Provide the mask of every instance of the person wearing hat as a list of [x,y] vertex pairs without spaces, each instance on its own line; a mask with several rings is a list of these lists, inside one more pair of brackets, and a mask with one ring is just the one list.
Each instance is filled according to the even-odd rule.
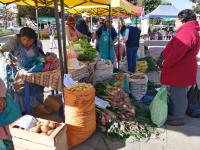
[[72,41],[77,41],[80,37],[81,33],[76,29],[75,24],[75,20],[73,16],[69,16],[67,19],[66,34],[67,38],[69,42]]
[[132,72],[133,73],[135,72],[136,68],[136,62],[137,52],[139,47],[140,41],[140,37],[141,31],[138,27],[134,26],[130,19],[129,19],[125,21],[125,23],[127,26],[125,33],[124,40],[126,43],[127,63],[128,61],[128,71]]
[[[47,56],[44,53],[42,49],[42,42],[37,39],[37,35],[34,30],[28,27],[23,27],[20,31],[20,33],[10,38],[0,49],[0,61],[5,65],[3,65],[6,69],[2,68],[0,71],[0,77],[4,77],[3,80],[4,80],[6,84],[10,94],[18,101],[24,102],[24,93],[22,92],[17,92],[14,83],[17,72],[22,69],[26,69],[28,65],[32,62],[37,59],[38,56],[42,56],[45,60]],[[49,114],[49,112],[42,103],[43,97],[43,87],[35,85],[31,85],[30,88],[30,104],[32,108],[38,112],[44,113],[45,114]],[[4,54],[5,52],[9,53],[9,57],[5,58],[7,57]],[[24,111],[24,109],[22,106],[22,111]],[[7,75],[5,76],[1,76],[5,74]]]
[[80,33],[89,37],[93,36],[92,35],[92,34],[89,29],[88,25],[89,19],[89,14],[88,16],[87,12],[84,12],[82,15],[82,19],[78,21],[77,25],[76,23],[76,28]]
[[[100,55],[101,58],[107,60],[111,60],[112,63],[114,63],[115,57],[114,48],[114,44],[117,40],[117,33],[113,26],[110,23],[110,21],[111,17],[107,16],[105,20],[105,24],[104,24],[96,31],[96,35],[98,46],[99,51]],[[111,35],[109,35],[109,31],[111,28]],[[110,51],[110,59],[109,56],[108,51]],[[110,45],[108,45],[109,43],[109,37],[110,39]],[[109,47],[110,49],[107,48]]]

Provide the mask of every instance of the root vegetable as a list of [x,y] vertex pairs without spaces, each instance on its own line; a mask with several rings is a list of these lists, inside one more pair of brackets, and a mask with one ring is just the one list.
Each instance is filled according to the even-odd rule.
[[101,123],[102,125],[106,125],[106,120],[104,116],[102,116],[101,119]]
[[47,133],[47,135],[49,135],[55,130],[49,130]]
[[43,124],[44,125],[48,126],[50,122],[51,121],[46,120],[48,121],[44,121]]
[[48,126],[52,129],[55,129],[56,125],[56,123],[51,121]]
[[41,131],[40,126],[36,126],[32,128],[31,127],[30,131],[36,133],[40,133]]
[[43,125],[42,127],[41,125],[41,130],[43,133],[47,133],[50,129],[51,128],[47,125]]

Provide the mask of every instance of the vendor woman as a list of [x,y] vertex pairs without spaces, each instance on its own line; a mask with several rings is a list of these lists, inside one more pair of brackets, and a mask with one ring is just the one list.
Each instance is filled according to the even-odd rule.
[[[5,69],[1,69],[0,72],[0,76],[4,75],[3,77],[5,82],[7,82],[7,85],[10,91],[9,91],[13,98],[18,101],[21,105],[22,111],[24,111],[23,106],[25,104],[21,103],[24,101],[24,93],[19,93],[10,85],[13,85],[13,78],[16,74],[18,70],[23,69],[32,62],[39,56],[45,57],[45,55],[42,49],[42,43],[38,40],[37,39],[37,35],[34,30],[28,27],[23,27],[20,31],[20,33],[15,36],[10,38],[0,49],[0,59],[1,63],[5,63],[4,67],[5,66],[7,65],[7,70]],[[43,87],[34,85],[30,85],[30,102],[31,108],[37,112],[48,114],[49,112],[42,103],[43,99]],[[10,58],[6,58],[4,54],[6,53],[4,52],[8,52]],[[9,69],[8,71],[8,68],[12,68],[11,70]],[[7,75],[5,78],[5,74]],[[6,70],[7,72],[4,71]]]
[[[116,30],[112,26],[109,19],[111,19],[111,17],[107,16],[105,22],[105,24],[100,27],[96,32],[96,34],[98,45],[100,56],[102,59],[107,60],[111,60],[112,63],[114,63],[115,56],[114,49],[114,44],[117,40],[117,34]],[[111,28],[111,35],[109,35],[109,31]],[[108,45],[109,43],[109,37],[110,39],[110,45],[108,46]],[[110,53],[109,55],[108,52],[109,50],[110,52]],[[108,50],[108,47],[111,49]],[[110,54],[110,58],[109,57]]]
[[66,34],[66,35],[69,43],[70,42],[71,42],[79,40],[81,33],[76,29],[75,25],[75,21],[74,17],[70,16],[67,18]]

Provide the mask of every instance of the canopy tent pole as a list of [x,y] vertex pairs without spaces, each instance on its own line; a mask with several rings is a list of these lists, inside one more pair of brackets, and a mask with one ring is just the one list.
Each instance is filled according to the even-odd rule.
[[61,41],[60,26],[59,20],[58,7],[58,0],[54,0],[54,8],[56,23],[57,34],[58,46],[60,65],[61,76],[62,88],[61,90],[63,91],[63,81],[64,73],[63,66],[63,62],[62,47]]
[[63,71],[64,69],[64,74],[68,74],[68,69],[67,60],[67,56],[66,41],[66,37],[65,22],[65,17],[64,10],[65,12],[64,5],[64,0],[60,0],[61,4],[60,2],[61,8],[61,16],[62,30],[62,34],[63,46],[63,50],[64,62],[64,66],[63,64],[64,68]]
[[39,20],[38,16],[39,18],[38,14],[38,10],[37,1],[36,3],[36,8],[35,6],[36,10],[36,17],[37,25],[37,29],[38,39],[40,39],[39,30]]
[[118,8],[118,59],[117,57],[118,61],[118,65],[117,66],[119,70],[120,62],[120,8]]
[[109,20],[110,24],[109,28],[109,32],[108,45],[108,59],[110,59],[110,51],[111,39],[110,40],[111,34],[111,5],[109,5]]

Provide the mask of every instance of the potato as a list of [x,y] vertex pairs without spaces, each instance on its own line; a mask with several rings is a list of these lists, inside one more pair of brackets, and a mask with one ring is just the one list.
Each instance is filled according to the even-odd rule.
[[41,122],[39,121],[37,121],[36,124],[36,126],[41,126]]
[[43,125],[47,125],[48,126],[50,122],[51,121],[46,120],[48,121],[44,121],[43,124]]
[[43,133],[47,133],[50,129],[51,128],[47,125],[43,125],[41,126],[41,130]]
[[52,121],[49,123],[49,127],[52,129],[55,129],[56,125],[56,123]]
[[47,135],[49,135],[55,130],[49,130],[47,133]]
[[36,133],[40,133],[41,131],[41,130],[40,126],[36,126],[32,128],[31,127],[30,131]]

